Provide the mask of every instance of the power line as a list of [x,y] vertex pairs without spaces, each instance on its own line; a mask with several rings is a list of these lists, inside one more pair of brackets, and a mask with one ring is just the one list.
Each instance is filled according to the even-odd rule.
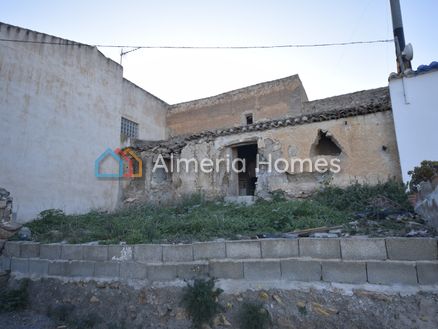
[[[97,44],[93,47],[108,48],[133,48],[132,51],[140,49],[202,49],[206,50],[211,49],[264,49],[287,48],[307,48],[318,47],[341,46],[364,44],[389,43],[395,41],[392,39],[382,39],[378,40],[360,41],[329,43],[303,44],[294,44],[272,45],[263,45],[241,46],[165,46],[143,46],[121,45],[113,45]],[[68,41],[64,43],[60,42],[39,41],[10,39],[6,39],[0,38],[0,41],[23,43],[54,45],[63,46],[82,45],[79,43]]]

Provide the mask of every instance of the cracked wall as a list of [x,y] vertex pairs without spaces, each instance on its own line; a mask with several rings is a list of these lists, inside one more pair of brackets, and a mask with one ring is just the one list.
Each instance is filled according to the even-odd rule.
[[[272,159],[297,157],[303,159],[309,158],[314,162],[320,158],[330,160],[336,157],[340,159],[341,170],[338,174],[323,173],[295,173],[291,171],[283,173],[272,172],[268,173],[263,166],[257,176],[256,195],[265,198],[275,191],[282,191],[291,197],[305,197],[311,194],[323,184],[330,182],[337,186],[347,186],[355,182],[373,184],[386,181],[393,178],[400,179],[401,175],[391,110],[383,112],[293,126],[217,137],[209,141],[201,139],[188,142],[181,152],[180,157],[185,159],[194,158],[200,161],[206,157],[214,160],[232,155],[233,146],[249,143],[257,143],[259,155],[266,160],[270,154]],[[206,196],[211,198],[237,195],[236,188],[236,175],[222,170],[210,174],[192,171],[188,173],[173,173],[171,182],[167,183],[168,194],[165,198],[171,195],[173,199],[184,195],[200,192]],[[338,155],[315,155],[312,149],[323,131],[334,140],[342,152]],[[133,193],[132,189],[126,189],[126,197],[135,197],[148,200],[155,198],[156,190],[147,190],[147,184],[142,188]]]

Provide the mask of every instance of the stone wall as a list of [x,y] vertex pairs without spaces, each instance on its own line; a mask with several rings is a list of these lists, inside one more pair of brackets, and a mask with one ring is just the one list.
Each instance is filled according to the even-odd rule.
[[117,181],[99,180],[94,177],[94,160],[108,148],[120,147],[120,129],[122,116],[139,123],[139,138],[153,140],[166,139],[165,117],[167,112],[167,104],[124,79],[122,66],[104,56],[94,47],[9,25],[0,23],[0,37],[6,39],[43,42],[48,44],[0,41],[0,148],[7,156],[0,162],[0,185],[14,195],[14,209],[20,222],[32,219],[42,210],[58,207],[68,213],[86,212],[92,209],[112,210],[117,205],[120,185]]
[[271,192],[282,191],[292,197],[305,197],[312,193],[323,184],[329,182],[337,186],[346,186],[355,182],[373,184],[401,178],[392,114],[388,107],[382,106],[370,113],[361,115],[347,115],[351,112],[342,110],[270,121],[265,123],[196,134],[185,139],[176,137],[165,144],[144,144],[140,142],[134,145],[144,158],[144,177],[127,182],[124,188],[124,198],[133,198],[150,201],[173,199],[200,191],[207,197],[221,197],[238,195],[236,173],[227,173],[223,169],[209,173],[189,171],[174,172],[165,179],[157,181],[153,179],[152,169],[158,154],[165,156],[174,153],[177,159],[193,159],[200,161],[204,158],[215,160],[233,156],[233,147],[240,144],[251,143],[257,144],[259,154],[266,159],[271,155],[273,161],[279,158],[292,158],[309,159],[314,162],[321,157],[329,161],[336,157],[314,154],[313,148],[321,131],[327,132],[341,149],[339,156],[341,171],[335,174],[290,172],[281,173],[261,171],[257,174],[256,196],[267,197]]
[[302,105],[303,101],[307,101],[307,97],[298,75],[294,75],[286,78],[263,83],[229,92],[211,97],[178,104],[171,106],[167,118],[167,123],[171,136],[194,133],[206,130],[239,126],[246,123],[245,118],[245,114],[252,114],[254,122],[259,122],[289,116],[298,115],[302,113]]
[[376,238],[372,239],[344,238],[336,239],[301,238],[299,239],[276,239],[210,242],[181,245],[88,245],[44,244],[25,242],[7,242],[1,257],[1,269],[29,277],[105,278],[123,280],[171,281],[179,279],[190,279],[209,276],[221,279],[229,279],[255,281],[281,280],[286,281],[317,281],[356,284],[376,284],[429,285],[438,284],[438,247],[436,238]]

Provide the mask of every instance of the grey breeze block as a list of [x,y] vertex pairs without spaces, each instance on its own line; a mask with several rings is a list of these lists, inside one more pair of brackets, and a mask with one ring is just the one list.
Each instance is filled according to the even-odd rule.
[[201,243],[193,243],[193,250],[194,260],[220,259],[226,258],[226,253],[225,242],[205,242]]
[[61,253],[62,245],[60,244],[44,244],[40,245],[40,259],[56,260],[61,258]]
[[108,260],[108,246],[104,245],[84,245],[82,251],[84,260],[97,261],[104,261]]
[[263,258],[283,258],[296,257],[299,255],[298,240],[296,239],[267,239],[265,240],[261,240],[261,250]]
[[246,259],[249,258],[261,258],[261,246],[260,241],[254,240],[250,240],[246,241],[234,241],[226,242],[226,247],[227,257],[230,258]]
[[163,259],[163,248],[161,245],[153,244],[140,244],[142,245],[137,245],[133,246],[133,250],[134,258],[136,261],[147,262],[161,262]]
[[20,246],[21,251],[20,252],[20,257],[27,258],[35,258],[40,256],[40,243],[26,242],[25,243],[21,243]]
[[342,259],[355,260],[383,260],[387,259],[387,255],[386,248],[385,239],[375,238],[377,239],[369,238],[360,239],[354,238],[347,239],[341,239],[340,242],[341,249]]
[[70,260],[82,260],[83,258],[83,250],[82,245],[71,245],[63,244],[61,248],[61,259]]
[[299,238],[299,244],[300,256],[305,257],[319,258],[326,259],[337,259],[341,257],[340,250],[340,243],[339,239],[333,238]]
[[286,280],[297,281],[321,281],[321,266],[320,262],[316,260],[294,259],[289,259],[287,260],[281,260],[281,272],[282,278]]
[[328,282],[351,283],[366,283],[367,281],[366,262],[350,261],[321,261],[322,269],[322,280]]
[[166,262],[183,262],[192,261],[194,260],[193,255],[193,247],[190,243],[189,245],[163,245],[163,261]]
[[260,260],[256,261],[248,261],[244,262],[244,278],[250,280],[277,280],[281,278],[281,274],[280,261],[278,260]]
[[433,238],[387,238],[386,243],[388,254],[388,259],[399,260],[437,260],[438,248],[437,239]]
[[243,272],[244,274],[243,266],[243,262],[241,261],[223,260],[225,261],[209,261],[209,272],[211,276],[215,278],[226,279],[243,279]]
[[367,263],[367,274],[369,283],[380,284],[405,284],[412,285],[417,284],[417,273],[415,263],[411,262],[379,261],[371,261]]

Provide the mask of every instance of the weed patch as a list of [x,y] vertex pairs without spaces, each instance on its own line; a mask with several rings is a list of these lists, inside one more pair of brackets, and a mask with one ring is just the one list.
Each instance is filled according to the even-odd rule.
[[0,312],[8,312],[25,309],[28,304],[28,290],[29,280],[25,279],[20,282],[19,288],[15,289],[10,289],[5,287],[0,290]]
[[270,319],[268,311],[265,309],[261,303],[246,301],[242,305],[239,311],[238,319],[240,326],[239,328],[244,329],[266,329],[270,327]]
[[214,279],[205,280],[203,279],[198,279],[194,281],[193,285],[188,284],[183,295],[182,302],[193,324],[193,328],[198,329],[202,328],[202,325],[206,324],[210,324],[216,314],[220,313],[221,307],[218,301],[218,297],[222,292],[222,290],[214,287],[215,283]]
[[395,182],[389,182],[372,186],[355,184],[345,189],[330,186],[306,200],[288,200],[276,193],[272,201],[261,200],[250,206],[245,206],[225,203],[219,200],[209,201],[204,200],[197,195],[186,199],[173,206],[158,206],[143,204],[121,209],[112,213],[96,211],[81,215],[66,215],[60,211],[52,210],[43,212],[40,218],[28,224],[36,241],[47,243],[64,241],[70,243],[83,243],[97,240],[102,244],[116,244],[123,241],[129,244],[150,243],[173,243],[211,240],[217,238],[235,239],[241,237],[250,237],[257,234],[290,232],[294,230],[323,226],[332,226],[344,224],[355,219],[355,213],[362,211],[373,213],[369,208],[375,207],[372,202],[373,198],[379,196],[394,202],[402,209],[410,209],[403,185]]

